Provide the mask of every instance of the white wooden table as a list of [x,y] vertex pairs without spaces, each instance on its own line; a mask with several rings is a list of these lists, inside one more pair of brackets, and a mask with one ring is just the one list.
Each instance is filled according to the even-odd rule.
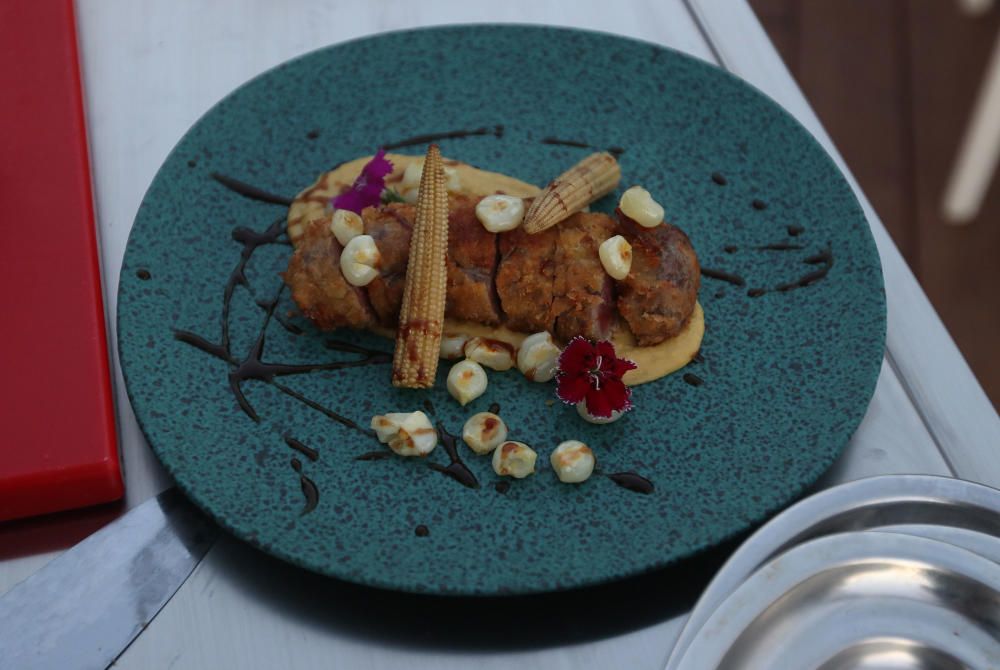
[[[245,80],[292,57],[337,42],[381,31],[447,23],[486,22],[544,23],[607,31],[667,45],[723,67],[762,89],[797,117],[848,171],[744,0],[654,0],[630,2],[521,0],[486,4],[469,0],[356,2],[321,0],[282,2],[227,0],[77,0],[109,331],[113,344],[118,274],[132,220],[148,184],[174,144],[205,110]],[[351,613],[338,610],[337,601],[315,602],[319,596],[338,592],[314,588],[316,582],[226,537],[218,543],[162,612],[117,661],[116,668],[468,668],[661,668],[684,617],[663,616],[658,623],[598,641],[541,648],[480,651],[449,649],[445,641],[393,642],[391,636],[349,625]],[[824,485],[876,474],[909,472],[952,475],[1000,487],[1000,420],[861,191],[848,175],[865,209],[882,258],[888,299],[888,346],[875,396],[864,420],[842,458],[824,480]],[[114,355],[119,428],[127,488],[127,507],[133,507],[170,485],[137,428]],[[60,549],[0,560],[0,594],[42,566]],[[72,521],[21,521],[10,542],[73,530],[92,522],[83,512]],[[669,592],[649,594],[669,609]]]

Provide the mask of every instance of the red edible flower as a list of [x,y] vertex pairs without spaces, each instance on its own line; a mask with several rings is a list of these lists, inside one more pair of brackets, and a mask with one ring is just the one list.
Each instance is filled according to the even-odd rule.
[[637,367],[633,361],[616,357],[614,347],[607,339],[594,343],[578,335],[571,340],[559,357],[557,377],[557,396],[566,404],[576,404],[585,400],[587,411],[593,416],[601,418],[611,417],[614,412],[625,412],[632,408],[630,399],[631,389],[623,383],[622,376],[628,371]]
[[345,209],[360,214],[366,206],[377,206],[381,201],[381,194],[385,187],[384,178],[393,171],[393,165],[385,156],[385,151],[380,149],[370,161],[366,164],[350,189],[333,198],[332,204],[335,209]]

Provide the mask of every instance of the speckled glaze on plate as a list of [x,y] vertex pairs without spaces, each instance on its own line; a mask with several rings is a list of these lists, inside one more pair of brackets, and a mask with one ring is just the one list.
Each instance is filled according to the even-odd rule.
[[[238,538],[305,568],[359,583],[408,591],[464,595],[544,592],[600,583],[666,566],[735,537],[794,500],[832,464],[863,417],[879,372],[885,333],[884,293],[878,254],[858,204],[836,166],[801,126],[763,94],[712,66],[655,45],[602,34],[541,27],[461,26],[387,34],[319,50],[252,79],[210,110],[181,140],[153,181],[135,220],[122,269],[118,315],[120,356],[135,414],[153,449],[187,495]],[[482,488],[469,489],[418,460],[355,460],[378,445],[266,382],[250,380],[241,385],[260,422],[240,410],[229,387],[230,364],[175,339],[176,328],[219,341],[224,287],[242,252],[231,231],[240,225],[260,232],[285,215],[285,208],[243,198],[209,178],[218,171],[290,198],[332,165],[413,135],[500,125],[504,131],[439,142],[445,155],[542,185],[590,150],[542,142],[547,137],[621,149],[622,187],[642,183],[666,206],[667,218],[687,231],[704,266],[745,276],[743,287],[704,277],[700,296],[708,326],[700,361],[687,369],[705,382],[692,386],[679,374],[634,389],[635,410],[614,425],[585,425],[571,407],[550,403],[554,386],[527,383],[518,372],[492,373],[487,394],[462,409],[444,390],[445,365],[432,393],[391,389],[387,364],[282,377],[285,387],[365,425],[374,413],[416,410],[429,398],[446,427],[458,434],[466,417],[497,402],[514,438],[537,448],[540,472],[499,494],[488,458],[462,452]],[[257,248],[230,305],[232,352],[240,360],[254,342],[267,314],[257,303],[277,296],[290,247],[279,244]],[[390,352],[391,342],[369,334],[322,334],[286,311],[294,308],[285,291],[265,333],[264,361],[314,363],[358,358],[323,346],[331,337]],[[555,444],[570,437],[590,443],[603,473],[634,470],[654,482],[655,492],[642,496],[597,475],[580,486],[560,485],[547,462]],[[822,266],[803,262],[828,248],[834,260],[827,276],[804,288],[749,297],[748,288],[776,288]],[[315,462],[287,446],[286,434],[319,451]],[[307,514],[304,482],[314,482],[319,498]],[[760,249],[776,243],[793,243],[802,249]],[[610,212],[618,192],[597,205]],[[448,463],[440,447],[429,459]]]

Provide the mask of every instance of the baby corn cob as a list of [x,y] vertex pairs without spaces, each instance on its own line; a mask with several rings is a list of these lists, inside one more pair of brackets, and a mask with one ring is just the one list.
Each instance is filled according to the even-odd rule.
[[540,232],[567,218],[615,189],[620,181],[621,173],[620,167],[616,159],[608,153],[602,152],[588,156],[550,183],[539,197],[535,199],[525,215],[522,226],[528,234],[532,234]]
[[448,236],[448,204],[443,165],[438,147],[432,144],[427,151],[416,204],[416,214],[411,241],[403,298],[396,338],[393,363],[392,384],[397,387],[414,388],[430,388],[434,384],[442,337],[446,290],[446,256]]

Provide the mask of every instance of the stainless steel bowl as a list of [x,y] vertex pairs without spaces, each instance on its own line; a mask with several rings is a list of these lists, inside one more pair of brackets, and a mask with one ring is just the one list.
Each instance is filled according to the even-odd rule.
[[803,542],[837,533],[878,529],[927,537],[959,545],[989,556],[1000,550],[993,539],[1000,534],[1000,491],[984,486],[955,479],[921,475],[892,475],[859,480],[823,491],[792,506],[760,529],[739,548],[711,582],[696,605],[678,639],[666,667],[675,670],[705,623],[725,600],[762,565]]
[[977,669],[1000,668],[1000,564],[966,549],[942,541],[892,532],[849,532],[816,539],[790,549],[754,573],[717,607],[687,648],[677,667],[683,670],[717,669],[722,670],[838,670],[850,668]]

